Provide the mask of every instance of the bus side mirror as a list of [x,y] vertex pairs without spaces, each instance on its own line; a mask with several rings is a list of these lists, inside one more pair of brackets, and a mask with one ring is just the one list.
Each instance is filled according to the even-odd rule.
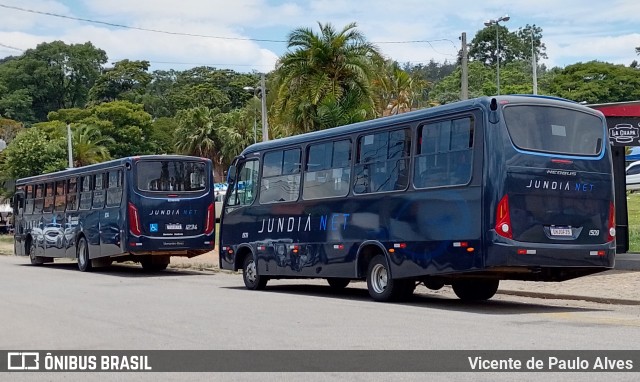
[[499,118],[497,100],[493,97],[490,102],[489,122],[493,124],[497,124],[500,120]]
[[236,167],[235,165],[231,165],[227,173],[227,183],[234,183],[236,180]]

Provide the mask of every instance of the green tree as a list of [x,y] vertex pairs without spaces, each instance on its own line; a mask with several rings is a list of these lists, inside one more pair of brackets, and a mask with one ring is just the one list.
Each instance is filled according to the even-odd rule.
[[155,145],[156,149],[154,151],[159,154],[172,154],[176,152],[175,145],[178,139],[176,136],[176,132],[179,128],[179,124],[175,118],[161,117],[154,120],[151,127],[150,138],[151,142]]
[[23,131],[23,126],[20,122],[10,119],[0,117],[0,139],[4,140],[6,144],[10,144],[11,142],[22,129]]
[[214,163],[216,173],[221,173],[222,169],[221,164],[223,160],[222,150],[223,144],[218,134],[217,128],[219,125],[219,110],[205,107],[198,107],[179,111],[176,117],[179,127],[176,134],[180,138],[176,143],[176,149],[182,154],[198,156],[212,159]]
[[549,84],[549,90],[551,94],[579,102],[596,103],[620,102],[640,99],[640,76],[636,69],[620,65],[596,61],[589,62],[570,65],[555,73]]
[[111,159],[109,152],[106,146],[115,143],[114,138],[102,136],[100,129],[96,126],[84,124],[72,127],[72,150],[74,166],[79,167],[102,162]]
[[[314,131],[336,126],[344,120],[343,115],[358,116],[360,121],[376,115],[370,86],[375,74],[375,62],[380,55],[376,47],[365,39],[364,35],[357,31],[355,23],[348,24],[339,32],[330,24],[318,23],[320,31],[319,35],[307,28],[296,29],[288,35],[288,48],[293,50],[284,54],[278,61],[276,72],[276,81],[277,103],[273,109],[279,122],[289,126],[296,132]],[[334,111],[319,113],[322,104],[326,111],[335,106],[356,108],[356,110],[345,110],[338,113]]]
[[[468,55],[470,60],[479,61],[487,65],[495,66],[497,61],[497,53],[499,52],[501,65],[520,60],[531,60],[532,54],[532,39],[537,58],[547,58],[546,52],[546,47],[542,42],[542,28],[535,26],[528,25],[511,33],[505,25],[492,25],[484,28],[477,32],[469,45]],[[499,50],[496,46],[496,33],[498,36]]]
[[104,71],[96,81],[89,93],[90,99],[93,103],[107,102],[122,99],[135,102],[136,95],[142,95],[148,84],[152,81],[152,76],[147,72],[149,65],[149,61],[131,61],[126,59],[115,63],[114,67]]
[[[50,43],[42,43],[34,49],[27,50],[23,55],[15,59],[5,61],[0,66],[0,87],[5,91],[0,101],[0,114],[9,115],[6,110],[10,110],[11,118],[28,123],[46,120],[47,114],[51,111],[63,108],[84,107],[87,102],[89,90],[100,74],[101,65],[107,61],[106,52],[96,48],[90,43],[68,45],[60,41],[55,41]],[[31,110],[25,111],[24,104],[30,99]]]
[[16,179],[61,170],[67,167],[67,151],[63,149],[65,141],[61,138],[53,139],[38,128],[32,128],[21,131],[2,153],[2,161],[0,164],[0,170],[3,180]]
[[157,148],[151,138],[152,126],[151,116],[143,110],[143,105],[133,103],[126,101],[114,101],[92,106],[86,109],[65,109],[50,113],[48,118],[52,121],[68,122],[98,126],[103,136],[113,138],[113,142],[108,142],[106,146],[110,154],[114,158],[136,155],[153,154]]

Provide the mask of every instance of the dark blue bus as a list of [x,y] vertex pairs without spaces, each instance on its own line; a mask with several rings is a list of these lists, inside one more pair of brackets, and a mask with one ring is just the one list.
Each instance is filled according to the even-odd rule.
[[54,258],[77,258],[80,271],[89,271],[94,266],[108,266],[114,261],[138,261],[147,270],[162,270],[168,266],[171,256],[193,257],[212,250],[215,243],[214,235],[215,221],[212,162],[205,158],[171,155],[129,157],[87,166],[17,180],[13,201],[15,214],[15,251],[17,255],[29,256],[32,264],[52,262]]
[[410,296],[419,282],[434,290],[449,284],[460,299],[481,300],[492,298],[501,280],[563,281],[613,268],[615,253],[615,230],[612,161],[602,113],[576,103],[549,97],[516,95],[479,98],[253,145],[235,159],[229,173],[230,182],[221,218],[219,262],[222,269],[243,270],[244,283],[248,289],[263,289],[269,279],[298,278],[325,278],[333,288],[345,288],[351,280],[366,280],[370,297],[381,302]]

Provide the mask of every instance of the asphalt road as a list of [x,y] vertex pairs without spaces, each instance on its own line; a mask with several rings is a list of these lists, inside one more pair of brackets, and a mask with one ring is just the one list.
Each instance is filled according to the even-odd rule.
[[[472,303],[460,301],[449,291],[432,292],[420,287],[415,298],[407,303],[375,303],[369,299],[364,283],[356,283],[340,293],[332,292],[323,280],[291,281],[270,281],[266,291],[245,291],[240,274],[169,270],[152,274],[143,272],[140,267],[116,266],[100,273],[80,273],[75,264],[55,264],[38,267],[28,265],[26,258],[0,255],[0,349],[77,350],[201,350],[324,349],[328,350],[457,349],[497,350],[506,349],[540,350],[547,349],[617,350],[640,349],[640,306],[606,305],[581,301],[543,300],[513,296],[498,295],[488,302]],[[463,372],[447,380],[481,380]],[[633,380],[629,374],[611,374],[607,380]],[[563,380],[585,380],[584,374],[564,375]],[[518,380],[536,380],[550,374],[532,374],[530,379],[520,374]],[[70,374],[65,380],[86,380],[86,374]],[[193,373],[182,377],[172,373],[176,380],[201,378]],[[224,374],[226,380],[243,380],[242,375]],[[385,380],[384,374],[376,376],[361,380]],[[490,381],[504,375],[482,374]],[[303,373],[300,378],[306,381],[317,380]],[[286,380],[296,379],[297,374],[286,374]],[[48,374],[47,381],[62,374]],[[361,379],[352,373],[348,379]],[[338,374],[329,379],[342,380]],[[156,378],[146,374],[144,380]],[[401,374],[408,379],[413,375]]]

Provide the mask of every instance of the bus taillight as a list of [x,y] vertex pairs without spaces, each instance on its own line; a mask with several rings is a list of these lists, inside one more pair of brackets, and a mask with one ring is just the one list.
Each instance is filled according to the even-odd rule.
[[615,212],[615,208],[613,202],[610,202],[608,218],[608,231],[607,242],[613,241],[614,240],[616,235]]
[[498,235],[502,236],[511,240],[513,237],[510,218],[508,198],[508,195],[504,195],[498,204],[496,212],[496,222],[495,229]]
[[134,234],[138,236],[142,235],[140,227],[139,216],[137,208],[130,202],[128,204],[128,219],[130,232]]
[[204,234],[208,235],[212,233],[214,229],[215,221],[214,205],[213,203],[208,206],[207,211],[206,224]]

